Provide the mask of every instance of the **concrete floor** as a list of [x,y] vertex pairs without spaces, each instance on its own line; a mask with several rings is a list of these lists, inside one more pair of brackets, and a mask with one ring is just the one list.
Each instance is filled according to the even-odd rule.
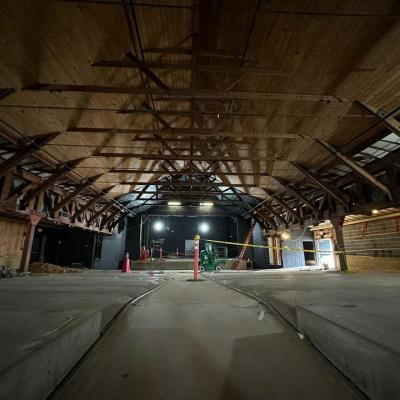
[[21,399],[42,400],[50,393],[100,335],[104,327],[121,309],[127,302],[165,282],[163,274],[153,275],[142,273],[123,274],[116,271],[112,272],[90,271],[85,273],[44,275],[0,280],[0,399]]
[[[182,274],[174,276],[174,280],[142,299],[134,306],[128,306],[54,397],[54,399],[125,399],[132,398],[140,400],[165,399],[205,399],[209,400],[218,399],[272,399],[276,400],[305,399],[354,399],[359,398],[343,379],[335,373],[310,345],[298,337],[294,330],[281,323],[259,303],[248,297],[210,281],[196,282],[187,282]],[[265,314],[262,319],[258,317],[263,310]]]
[[255,271],[244,273],[239,272],[208,274],[211,278],[256,296],[271,305],[302,332],[348,377],[368,396],[378,400],[400,398],[400,377],[398,370],[400,363],[400,344],[399,340],[400,324],[400,273],[371,273],[345,274],[326,272],[291,272]]

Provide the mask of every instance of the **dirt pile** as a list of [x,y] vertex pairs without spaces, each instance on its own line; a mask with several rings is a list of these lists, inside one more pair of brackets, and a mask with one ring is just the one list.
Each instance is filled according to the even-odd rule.
[[50,273],[54,274],[59,273],[76,273],[84,271],[81,269],[67,267],[63,267],[49,263],[48,263],[35,262],[30,264],[30,269],[29,269],[31,273]]

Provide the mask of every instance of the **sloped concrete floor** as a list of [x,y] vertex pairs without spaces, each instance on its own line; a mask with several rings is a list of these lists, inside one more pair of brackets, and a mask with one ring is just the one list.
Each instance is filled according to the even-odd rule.
[[208,274],[212,279],[256,296],[271,305],[302,332],[350,379],[369,397],[376,400],[383,400],[400,397],[400,376],[397,369],[400,364],[400,344],[398,339],[400,330],[400,273],[375,273],[371,272],[365,273],[346,274],[326,272],[255,271],[244,273],[239,272]]
[[[30,399],[43,398],[43,394],[48,394],[60,380],[67,369],[77,361],[101,332],[104,327],[121,309],[129,301],[156,287],[169,278],[162,274],[151,275],[147,273],[139,273],[123,274],[118,271],[88,271],[83,273],[44,275],[0,280],[0,399],[10,398],[15,399],[24,398],[28,392]],[[62,355],[69,359],[54,360]],[[63,345],[65,353],[58,352]],[[75,343],[67,343],[72,337]],[[35,370],[30,370],[32,365],[36,365]],[[88,326],[83,329],[84,323]]]
[[[182,275],[125,310],[96,344],[88,356],[52,399],[136,399],[140,400],[167,399],[201,399],[213,400],[272,399],[276,400],[305,399],[354,399],[359,398],[343,379],[335,373],[309,344],[301,340],[293,330],[280,322],[267,310],[256,301],[208,280],[201,282],[187,282]],[[262,310],[265,314],[263,318],[258,318]]]
[[371,339],[395,350],[400,353],[400,343],[398,337],[400,327],[400,273],[362,273],[346,274],[330,272],[282,272],[262,271],[258,272],[224,272],[208,275],[220,282],[245,291],[267,301],[278,308],[281,313],[296,326],[297,318],[296,308],[300,306],[308,308],[317,307],[325,307],[325,316],[351,329],[366,335]]

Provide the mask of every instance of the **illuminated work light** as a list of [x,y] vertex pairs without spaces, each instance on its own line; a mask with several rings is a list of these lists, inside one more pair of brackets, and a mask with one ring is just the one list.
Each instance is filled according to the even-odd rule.
[[181,206],[181,202],[177,201],[169,201],[168,204],[168,206]]
[[201,223],[199,227],[199,231],[202,233],[207,233],[209,230],[209,226],[208,224],[204,222],[205,223]]
[[163,222],[158,220],[159,221],[156,221],[153,225],[154,230],[159,232],[163,230],[164,229],[164,225]]

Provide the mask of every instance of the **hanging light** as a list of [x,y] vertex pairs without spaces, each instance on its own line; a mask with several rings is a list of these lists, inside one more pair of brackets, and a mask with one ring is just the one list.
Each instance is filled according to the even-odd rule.
[[201,223],[199,227],[199,231],[202,233],[207,233],[209,230],[209,224],[206,223],[206,222],[202,222],[204,223]]
[[159,220],[157,221],[153,224],[153,229],[158,232],[162,231],[164,229],[164,225],[162,221]]

